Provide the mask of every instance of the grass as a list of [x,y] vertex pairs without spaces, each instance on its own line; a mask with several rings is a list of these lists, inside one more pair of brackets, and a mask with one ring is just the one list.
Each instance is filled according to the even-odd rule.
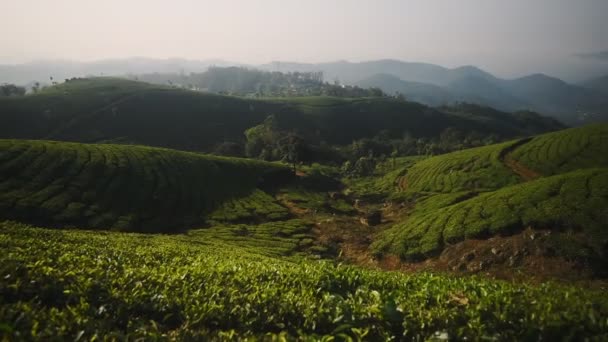
[[512,153],[512,157],[529,168],[544,175],[553,175],[582,168],[599,167],[608,167],[608,124],[596,124],[564,130],[535,137],[529,142],[519,147]]
[[427,274],[409,274],[376,271],[298,257],[279,259],[269,257],[212,239],[208,236],[156,235],[38,229],[11,222],[1,222],[0,228],[0,335],[7,340],[90,340],[94,339],[197,340],[257,339],[274,340],[292,339],[315,340],[427,340],[432,338],[515,340],[561,340],[606,339],[608,332],[608,301],[604,293],[553,284],[534,285],[516,284],[474,277],[460,278]]
[[42,223],[47,226],[76,226],[84,228],[105,228],[134,231],[176,231],[203,223],[215,208],[227,208],[239,198],[252,205],[242,209],[257,215],[273,218],[285,217],[287,211],[271,201],[257,187],[263,177],[271,181],[273,173],[289,172],[287,168],[275,164],[235,158],[216,157],[164,149],[136,146],[65,143],[46,141],[0,140],[0,215],[5,218],[19,219],[27,222]]
[[605,247],[608,243],[608,232],[605,225],[608,220],[608,169],[583,169],[564,174],[542,178],[521,184],[505,187],[495,191],[479,194],[472,192],[461,192],[428,197],[418,205],[407,220],[383,232],[374,243],[373,247],[378,253],[387,252],[399,255],[405,258],[416,258],[432,256],[440,252],[446,244],[454,243],[468,238],[480,238],[501,234],[508,234],[529,226],[557,230],[583,231],[588,238],[598,258],[607,258]]

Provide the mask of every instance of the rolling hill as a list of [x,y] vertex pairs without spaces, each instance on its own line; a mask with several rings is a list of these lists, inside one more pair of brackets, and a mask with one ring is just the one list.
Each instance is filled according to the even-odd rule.
[[150,232],[173,232],[182,231],[195,225],[202,225],[211,217],[217,221],[228,221],[215,212],[231,201],[242,198],[246,206],[241,209],[241,215],[251,219],[262,216],[265,220],[283,219],[288,216],[287,210],[276,203],[273,198],[259,190],[260,186],[289,177],[290,171],[282,166],[251,160],[210,156],[178,151],[140,146],[83,144],[46,141],[0,140],[0,216],[6,219],[14,219],[46,226],[92,228]]
[[197,151],[210,151],[216,145],[226,141],[243,142],[245,130],[262,122],[272,113],[284,130],[294,130],[314,142],[326,142],[330,144],[349,144],[354,140],[377,135],[380,131],[388,131],[392,137],[401,137],[406,131],[416,137],[436,137],[449,126],[468,132],[474,131],[506,138],[541,133],[563,127],[553,120],[536,115],[514,116],[507,113],[489,115],[479,112],[460,115],[444,112],[415,103],[388,98],[341,98],[319,97],[283,98],[260,100],[216,95],[184,90],[113,78],[94,78],[90,79],[76,79],[44,90],[39,93],[20,97],[0,98],[0,138],[61,140],[83,142],[124,142]]
[[468,239],[485,238],[498,235],[509,235],[529,227],[553,232],[551,250],[567,259],[584,260],[600,271],[608,258],[608,232],[606,225],[608,221],[608,163],[608,124],[574,128],[511,142],[456,152],[423,160],[401,172],[406,175],[399,182],[404,193],[419,200],[407,219],[380,233],[372,247],[379,253],[393,253],[409,259],[427,258],[436,255],[449,245]]

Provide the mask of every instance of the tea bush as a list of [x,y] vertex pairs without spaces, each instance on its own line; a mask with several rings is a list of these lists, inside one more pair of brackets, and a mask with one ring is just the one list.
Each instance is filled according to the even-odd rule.
[[0,227],[0,335],[5,340],[96,340],[104,339],[189,340],[265,339],[342,340],[426,340],[436,338],[460,340],[575,340],[608,338],[608,300],[605,293],[554,284],[533,285],[517,284],[474,277],[462,278],[429,274],[409,274],[377,271],[299,257],[276,259],[212,239],[189,236],[37,229],[12,222],[2,222]]
[[44,141],[12,140],[0,140],[0,217],[42,224],[46,226],[77,226],[83,228],[106,228],[131,231],[177,231],[201,224],[212,211],[224,203],[246,197],[243,201],[255,205],[246,209],[264,215],[277,218],[286,216],[286,210],[266,199],[256,208],[256,198],[267,198],[256,188],[263,178],[271,179],[274,173],[289,172],[288,168],[275,164],[243,159],[218,157],[151,147],[101,144],[85,144]]

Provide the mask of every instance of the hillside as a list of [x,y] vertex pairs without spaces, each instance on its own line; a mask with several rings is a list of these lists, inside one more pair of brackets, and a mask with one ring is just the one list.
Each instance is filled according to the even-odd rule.
[[153,232],[177,232],[196,225],[201,225],[214,216],[214,212],[230,201],[241,198],[250,204],[242,210],[252,219],[274,220],[286,218],[288,214],[286,209],[275,203],[274,199],[258,189],[266,182],[279,182],[284,176],[289,177],[289,170],[278,165],[250,160],[207,156],[191,153],[140,146],[79,144],[47,141],[0,140],[0,215],[5,219],[14,219],[46,226],[93,228]]
[[128,77],[146,82],[163,85],[174,85],[184,89],[199,90],[212,93],[228,95],[257,97],[321,96],[356,97],[380,97],[385,96],[380,89],[365,89],[357,87],[332,84],[323,80],[323,74],[319,72],[299,72],[287,73],[264,71],[241,67],[210,67],[207,71],[200,73],[191,73],[187,75],[182,73],[162,74],[157,73],[149,74],[144,74]]
[[313,142],[324,141],[331,144],[350,144],[353,140],[374,136],[381,131],[388,131],[391,136],[400,137],[406,132],[418,137],[436,137],[449,126],[468,132],[475,131],[505,137],[528,135],[562,128],[555,121],[538,116],[512,118],[509,114],[489,118],[473,114],[466,117],[438,111],[419,104],[387,98],[360,98],[356,99],[320,97],[285,98],[258,100],[194,92],[121,79],[96,78],[73,80],[44,90],[37,94],[20,97],[0,98],[0,137],[5,138],[62,140],[82,142],[116,141],[198,151],[211,151],[213,147],[226,141],[243,142],[245,130],[260,123],[272,113],[284,129],[295,130]]
[[400,172],[395,182],[401,186],[402,197],[415,199],[415,205],[407,218],[380,232],[372,247],[378,253],[392,253],[408,259],[417,259],[434,257],[450,246],[466,239],[486,239],[493,236],[515,234],[529,227],[551,234],[551,238],[540,248],[566,260],[586,263],[600,274],[607,259],[608,233],[606,229],[608,200],[608,131],[608,124],[574,128],[511,142],[452,153],[423,160]]

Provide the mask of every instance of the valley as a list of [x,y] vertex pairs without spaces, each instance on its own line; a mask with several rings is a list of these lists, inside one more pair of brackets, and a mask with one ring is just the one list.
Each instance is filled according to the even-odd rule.
[[86,339],[209,340],[447,340],[480,339],[505,340],[604,339],[608,334],[608,302],[606,294],[608,248],[608,124],[596,123],[570,128],[553,119],[529,112],[511,113],[471,104],[436,108],[390,96],[341,97],[337,96],[250,97],[214,94],[123,79],[79,77],[25,96],[0,98],[0,282],[0,335],[9,340]]

